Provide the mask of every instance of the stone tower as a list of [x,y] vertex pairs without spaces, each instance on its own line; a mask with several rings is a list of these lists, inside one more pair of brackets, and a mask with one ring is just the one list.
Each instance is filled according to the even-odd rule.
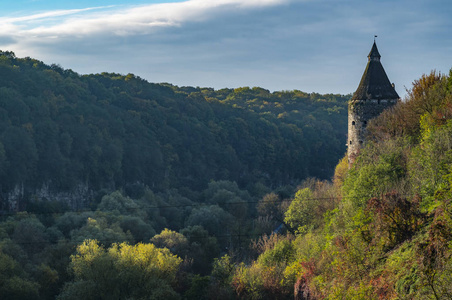
[[358,87],[353,96],[349,102],[348,111],[348,138],[347,142],[348,150],[348,159],[349,165],[353,164],[357,155],[365,142],[366,128],[369,120],[381,114],[385,109],[394,105],[399,101],[399,96],[394,88],[394,84],[391,84],[380,61],[380,56],[375,41],[368,56],[368,62],[365,70]]

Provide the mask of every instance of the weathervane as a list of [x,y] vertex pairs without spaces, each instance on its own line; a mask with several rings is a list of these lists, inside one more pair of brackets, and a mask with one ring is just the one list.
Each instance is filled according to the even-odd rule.
[[374,35],[374,43],[377,37],[377,35]]

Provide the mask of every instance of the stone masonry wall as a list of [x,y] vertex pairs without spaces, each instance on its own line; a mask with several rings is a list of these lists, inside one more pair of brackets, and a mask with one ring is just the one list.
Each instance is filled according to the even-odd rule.
[[369,121],[373,118],[378,116],[386,109],[396,104],[398,100],[394,99],[388,100],[357,100],[349,102],[348,113],[348,138],[347,143],[348,151],[348,161],[350,165],[354,162],[360,150],[365,145],[366,128]]

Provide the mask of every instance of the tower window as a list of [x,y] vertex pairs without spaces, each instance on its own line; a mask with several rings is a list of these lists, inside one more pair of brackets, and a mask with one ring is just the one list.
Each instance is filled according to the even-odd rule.
[[355,121],[352,121],[352,125],[355,125]]
[[351,139],[349,143],[351,146],[352,142]]

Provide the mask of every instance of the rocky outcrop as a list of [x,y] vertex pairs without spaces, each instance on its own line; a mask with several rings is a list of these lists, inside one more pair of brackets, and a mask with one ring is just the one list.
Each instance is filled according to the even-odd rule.
[[68,191],[62,191],[52,188],[52,182],[48,182],[43,184],[41,188],[35,189],[27,189],[23,184],[17,185],[3,196],[4,201],[8,205],[3,205],[3,209],[7,209],[10,211],[18,211],[24,209],[24,203],[32,201],[60,201],[65,203],[73,209],[81,209],[87,207],[90,201],[94,197],[94,193],[87,184],[80,183]]

